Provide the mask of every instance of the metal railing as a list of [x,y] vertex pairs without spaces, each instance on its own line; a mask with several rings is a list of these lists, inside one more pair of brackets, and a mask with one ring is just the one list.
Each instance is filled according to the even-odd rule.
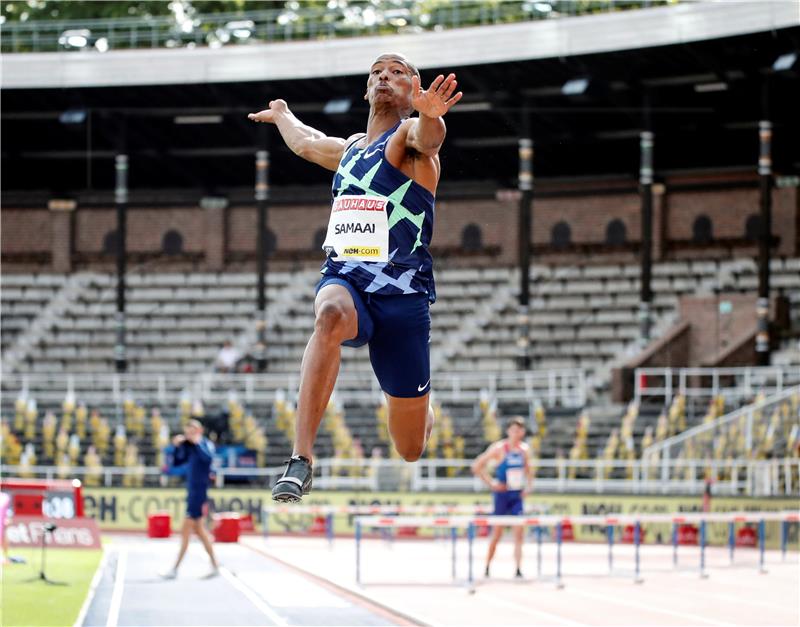
[[420,32],[472,26],[518,22],[675,4],[677,0],[606,1],[576,2],[569,0],[548,0],[541,2],[498,2],[461,0],[447,3],[383,2],[366,6],[348,5],[334,8],[301,6],[295,9],[281,7],[257,11],[195,15],[97,19],[17,21],[2,23],[1,52],[46,52],[70,50],[104,52],[108,50],[147,48],[239,45],[257,42],[328,39],[346,37]]
[[[300,378],[297,374],[238,374],[204,373],[193,375],[155,374],[25,374],[8,373],[3,375],[2,392],[10,399],[21,395],[35,399],[39,402],[62,402],[67,395],[87,404],[113,404],[120,409],[128,392],[134,399],[166,405],[178,402],[186,389],[193,399],[209,402],[224,402],[233,394],[244,403],[272,403],[278,391],[284,391],[290,401],[296,397]],[[555,370],[497,373],[435,373],[432,380],[433,395],[438,402],[476,402],[481,389],[499,401],[541,402],[545,405],[577,408],[585,406],[587,392],[585,374],[580,370]],[[344,402],[382,402],[383,394],[375,377],[369,372],[357,373],[343,373],[338,377],[335,390],[337,398]]]
[[709,368],[635,368],[635,399],[637,403],[656,400],[668,405],[676,395],[681,395],[690,400],[707,400],[722,395],[728,402],[737,403],[750,400],[758,393],[773,394],[795,385],[800,385],[800,366],[771,366],[765,367]]
[[[767,398],[763,401],[743,407],[711,422],[697,426],[649,447],[642,454],[642,460],[649,468],[658,467],[660,482],[671,483],[678,477],[676,469],[682,469],[686,458],[695,459],[700,458],[714,460],[717,468],[736,465],[737,471],[728,472],[738,478],[741,464],[771,464],[774,460],[754,461],[757,457],[771,455],[776,444],[791,433],[793,424],[800,426],[800,384]],[[770,438],[775,444],[769,446]]]
[[[672,459],[660,462],[607,460],[535,460],[536,474],[531,493],[563,493],[697,495],[704,494],[709,473],[717,477],[712,489],[716,496],[743,496],[764,497],[800,495],[800,458],[745,460]],[[473,459],[428,459],[409,464],[399,460],[349,460],[328,458],[315,460],[314,487],[320,490],[428,492],[484,492],[488,489],[470,470]],[[116,486],[126,485],[125,477],[139,478],[132,485],[147,487],[174,485],[176,480],[163,474],[160,468],[105,468],[34,466],[23,470],[16,466],[2,465],[0,469],[4,476],[23,476],[49,479],[79,477],[89,485]],[[249,483],[252,488],[268,489],[282,473],[284,466],[253,469],[216,469],[216,486]],[[666,466],[669,478],[664,479],[661,472]]]

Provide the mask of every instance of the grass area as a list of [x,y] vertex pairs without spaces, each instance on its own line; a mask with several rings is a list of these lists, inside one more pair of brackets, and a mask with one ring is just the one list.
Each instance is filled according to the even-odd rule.
[[8,555],[24,557],[26,564],[4,564],[0,596],[0,625],[7,627],[48,627],[73,626],[86,596],[92,579],[102,555],[102,551],[73,549],[47,549],[46,576],[55,581],[64,582],[69,585],[51,586],[42,581],[36,581],[40,568],[40,550],[11,548]]

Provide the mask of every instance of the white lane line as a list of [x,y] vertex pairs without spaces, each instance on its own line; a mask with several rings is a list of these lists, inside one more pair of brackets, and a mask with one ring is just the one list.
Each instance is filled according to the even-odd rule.
[[481,600],[497,606],[505,607],[517,611],[539,618],[540,620],[549,621],[547,624],[555,623],[561,625],[566,625],[572,627],[584,627],[584,623],[577,622],[561,616],[503,599],[486,595],[481,595]]
[[107,562],[108,554],[108,550],[104,550],[100,561],[92,579],[90,585],[87,595],[76,619],[73,627],[82,627],[86,619],[86,616],[96,593],[97,588],[104,572]]
[[280,616],[249,587],[246,585],[225,567],[220,567],[219,572],[226,580],[249,599],[254,606],[272,621],[275,625],[282,626],[288,625],[288,622]]
[[627,600],[623,600],[610,594],[596,594],[580,590],[570,589],[569,592],[595,600],[624,606],[644,611],[668,615],[690,621],[692,624],[703,623],[719,626],[731,626],[731,623],[716,620],[692,613],[670,610],[643,603]]
[[117,565],[113,590],[109,610],[106,627],[117,627],[118,623],[124,587],[124,583],[127,561],[127,549],[121,548],[118,554]]

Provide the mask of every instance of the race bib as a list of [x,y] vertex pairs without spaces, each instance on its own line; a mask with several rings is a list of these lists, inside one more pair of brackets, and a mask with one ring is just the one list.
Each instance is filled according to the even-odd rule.
[[510,491],[518,491],[524,488],[525,477],[523,468],[508,468],[506,471],[506,488]]
[[334,199],[333,205],[323,249],[330,259],[337,261],[359,261],[388,262],[389,233],[387,207],[388,200],[381,197],[362,195],[343,195]]

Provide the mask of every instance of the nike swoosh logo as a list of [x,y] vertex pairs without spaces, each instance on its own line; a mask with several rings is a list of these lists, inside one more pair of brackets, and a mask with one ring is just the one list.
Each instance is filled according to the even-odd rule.
[[366,151],[362,154],[362,158],[365,159],[369,158],[384,148],[386,144],[386,140],[373,147],[373,149],[369,151],[364,150]]
[[418,386],[418,392],[422,392],[429,385],[430,381],[430,378],[424,385],[420,386]]

